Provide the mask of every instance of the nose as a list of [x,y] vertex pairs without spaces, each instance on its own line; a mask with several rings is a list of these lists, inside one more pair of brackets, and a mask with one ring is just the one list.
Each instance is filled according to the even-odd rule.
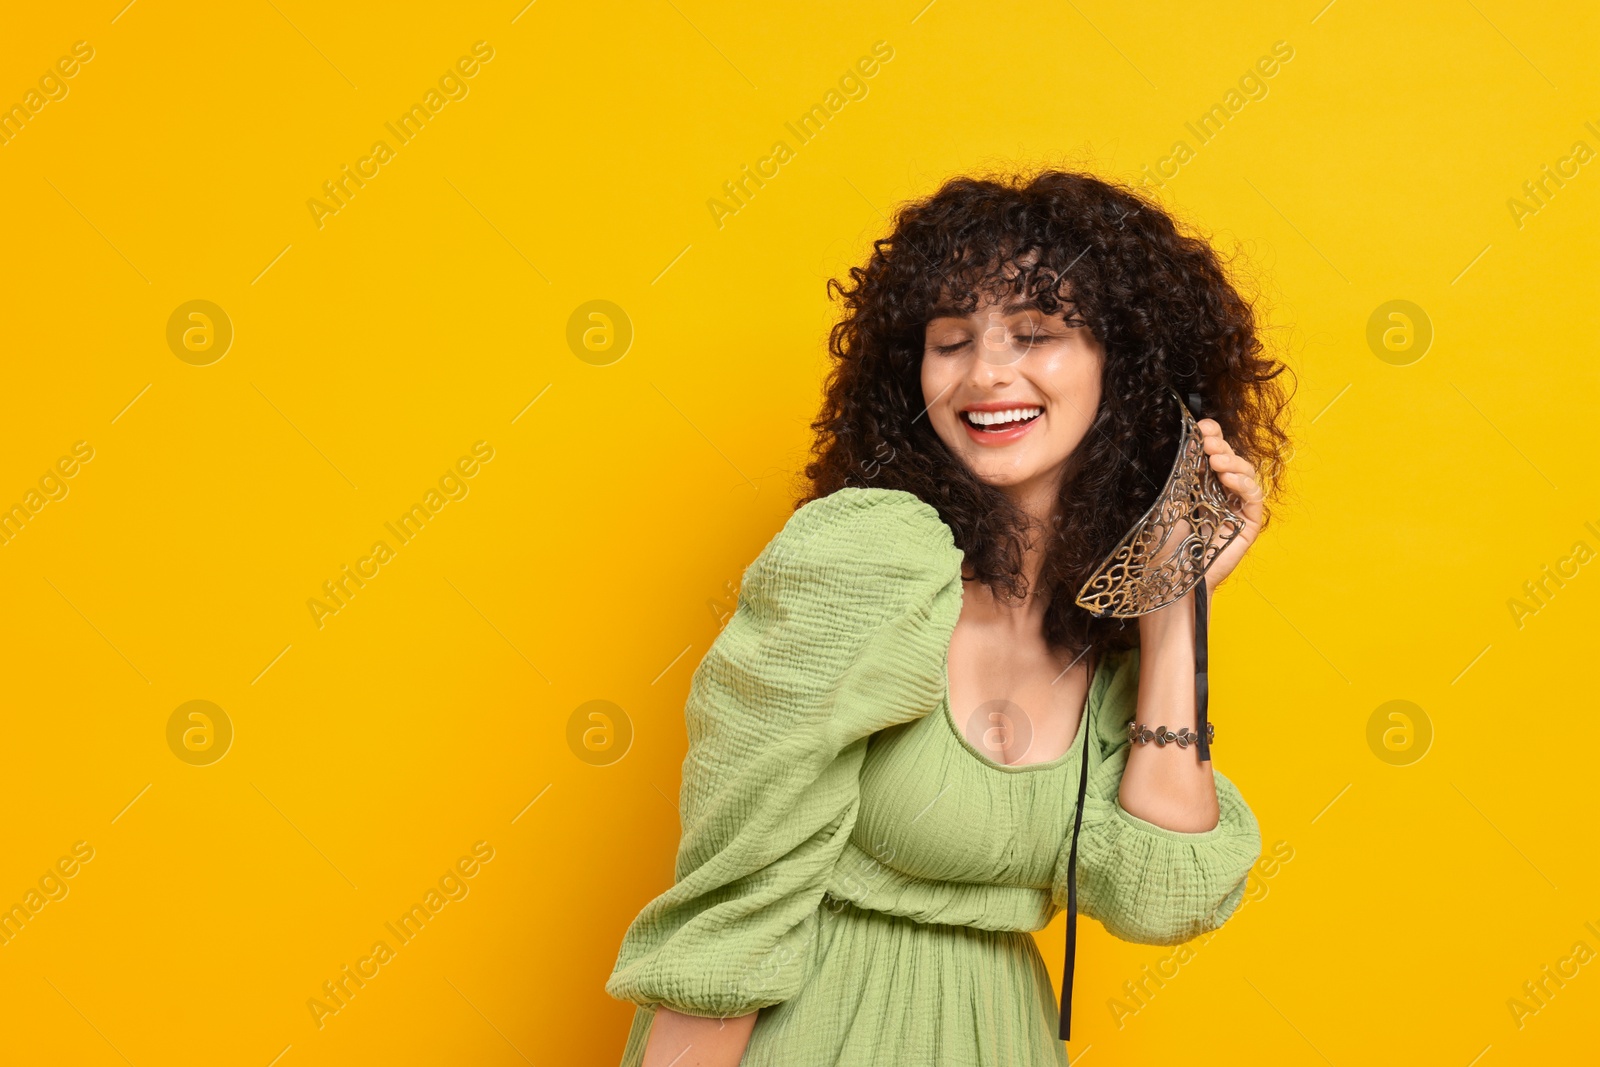
[[1009,345],[1002,345],[997,348],[989,346],[986,339],[984,344],[977,347],[980,358],[966,361],[965,374],[971,393],[980,396],[1003,390],[1017,378],[1016,365],[1019,357],[1013,353]]

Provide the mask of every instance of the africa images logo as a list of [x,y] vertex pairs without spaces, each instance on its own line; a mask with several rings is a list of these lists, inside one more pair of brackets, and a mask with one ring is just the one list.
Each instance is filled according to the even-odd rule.
[[430,487],[419,503],[415,503],[393,522],[385,522],[384,526],[395,539],[395,547],[382,538],[374,542],[368,555],[358,558],[353,566],[344,564],[339,575],[323,583],[323,597],[309,597],[306,604],[317,630],[324,628],[326,616],[338,615],[369,582],[378,577],[382,567],[397,557],[398,548],[410,544],[450,502],[464,500],[470,492],[469,480],[496,457],[494,447],[484,440],[473,443],[471,454],[459,457],[438,480],[436,488]]
[[471,90],[466,80],[477,76],[482,66],[493,60],[496,51],[485,41],[477,41],[472,47],[472,55],[463,55],[438,78],[436,87],[429,87],[420,103],[414,103],[394,123],[386,122],[384,127],[395,137],[395,147],[384,140],[374,141],[368,155],[357,159],[353,169],[349,164],[342,165],[340,175],[323,183],[324,200],[314,197],[307,200],[307,205],[317,229],[324,229],[325,217],[338,214],[367,182],[378,177],[383,165],[396,158],[398,146],[409,144],[450,102],[464,100]]
[[395,940],[394,946],[382,938],[374,942],[368,955],[358,958],[353,965],[343,965],[335,978],[323,982],[321,994],[308,998],[306,1005],[318,1030],[324,1029],[327,1016],[336,1015],[350,1004],[356,994],[381,973],[382,969],[397,957],[398,949],[410,943],[451,903],[465,900],[471,890],[470,882],[496,855],[495,848],[484,839],[474,843],[471,854],[462,856],[446,869],[434,886],[429,886],[420,902],[415,902],[394,922],[386,922],[384,926]]

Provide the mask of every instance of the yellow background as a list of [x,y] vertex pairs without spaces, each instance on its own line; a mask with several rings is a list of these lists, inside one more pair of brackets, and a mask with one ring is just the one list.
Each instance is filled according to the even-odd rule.
[[[1252,901],[1132,1014],[1111,1003],[1171,950],[1118,943],[1086,924],[1072,1053],[1086,1063],[1572,1064],[1594,1056],[1600,965],[1590,962],[1520,1028],[1506,1002],[1600,927],[1592,723],[1598,574],[1591,561],[1519,626],[1508,603],[1600,527],[1594,446],[1598,166],[1592,161],[1521,225],[1506,203],[1581,140],[1600,149],[1593,8],[1504,3],[1228,5],[841,3],[789,7],[677,0],[341,6],[289,0],[212,4],[109,0],[9,11],[0,45],[0,102],[17,102],[80,39],[95,55],[0,153],[5,228],[0,504],[18,503],[78,440],[95,454],[0,552],[5,634],[0,904],[19,900],[79,840],[95,855],[0,953],[5,1059],[83,1064],[615,1063],[632,1010],[602,992],[626,923],[671,880],[684,694],[748,563],[786,519],[824,364],[825,280],[859,261],[894,205],[974,167],[1054,161],[1137,178],[1279,40],[1295,54],[1161,190],[1162,203],[1211,232],[1261,290],[1274,342],[1299,373],[1292,502],[1215,604],[1217,760],[1293,858],[1252,883]],[[495,449],[469,486],[320,630],[306,605],[479,440]],[[495,859],[320,1030],[307,1005],[480,840]],[[321,229],[306,205],[480,40],[493,59]],[[165,342],[168,316],[194,298],[223,307],[236,333],[226,357],[206,367],[180,362]],[[623,307],[636,332],[630,351],[606,367],[578,359],[565,340],[572,310],[599,298]],[[167,747],[167,719],[187,700],[215,702],[236,730],[224,759],[191,767]],[[1423,307],[1436,335],[1423,359],[1396,367],[1367,347],[1367,318],[1392,298]],[[1387,700],[1415,702],[1435,732],[1422,760],[1393,767],[1368,748],[1367,720]],[[621,761],[593,767],[568,747],[568,717],[597,698],[623,708],[635,735]],[[784,131],[880,40],[894,55],[806,146]],[[782,138],[795,157],[719,229],[705,203]],[[1059,967],[1060,921],[1040,941]]]

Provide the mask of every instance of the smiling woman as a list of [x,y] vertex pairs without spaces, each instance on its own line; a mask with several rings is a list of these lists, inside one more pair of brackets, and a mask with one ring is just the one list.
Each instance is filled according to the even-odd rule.
[[[676,883],[645,906],[627,933],[607,990],[638,1005],[623,1065],[1065,1065],[1069,1014],[1058,1009],[1032,933],[1068,913],[1067,1010],[1078,911],[1130,942],[1177,945],[1222,925],[1238,907],[1261,846],[1257,821],[1237,788],[1196,745],[1201,607],[1266,525],[1264,474],[1282,470],[1280,365],[1263,356],[1252,310],[1227,279],[1213,250],[1132,191],[1088,175],[1052,171],[998,180],[959,178],[899,212],[892,231],[836,290],[843,299],[805,499],[745,574],[736,611],[692,676]],[[1228,539],[1198,527],[1171,541],[1201,547],[1195,583],[1136,619],[1093,615],[1073,597],[1114,549],[1181,485],[1215,483],[1233,497]],[[1172,418],[1175,391],[1211,414],[1197,422]]]

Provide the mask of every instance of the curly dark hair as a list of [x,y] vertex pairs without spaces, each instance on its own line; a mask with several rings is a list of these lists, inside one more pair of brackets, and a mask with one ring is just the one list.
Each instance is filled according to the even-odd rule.
[[944,444],[926,418],[920,375],[927,324],[938,306],[974,312],[982,296],[1031,295],[1046,316],[1063,310],[1070,325],[1087,327],[1106,350],[1100,407],[1063,480],[1039,581],[1049,598],[1043,633],[1050,647],[1076,653],[1126,648],[1137,643],[1137,620],[1097,619],[1073,602],[1085,579],[1153,503],[1176,456],[1181,414],[1167,386],[1202,397],[1203,416],[1215,419],[1233,448],[1256,465],[1269,502],[1282,498],[1288,441],[1285,425],[1290,392],[1279,378],[1289,367],[1266,354],[1253,305],[1231,281],[1224,262],[1206,239],[1183,232],[1165,210],[1132,188],[1085,173],[1050,169],[1035,173],[949,179],[935,194],[898,209],[889,236],[876,240],[866,266],[850,267],[848,284],[831,278],[826,292],[842,300],[843,314],[828,336],[832,359],[805,477],[811,484],[795,508],[849,485],[908,490],[937,510],[964,554],[968,577],[982,581],[998,596],[1026,596],[1022,564],[1030,519],[1001,490],[978,479]]

